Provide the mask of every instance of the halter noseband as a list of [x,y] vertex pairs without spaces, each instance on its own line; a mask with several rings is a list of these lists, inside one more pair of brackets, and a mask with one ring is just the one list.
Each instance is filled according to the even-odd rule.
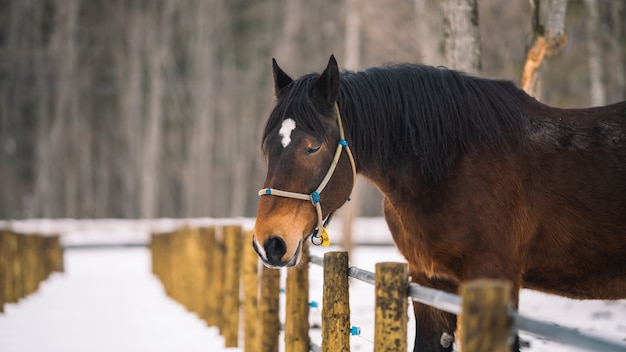
[[[318,187],[310,194],[292,192],[269,188],[263,188],[258,192],[259,196],[266,195],[271,195],[308,201],[316,208],[318,220],[317,227],[311,236],[311,242],[315,245],[322,245],[327,246],[331,243],[326,231],[325,227],[331,219],[332,213],[328,215],[325,222],[323,218],[320,202],[320,195],[330,180],[335,170],[341,156],[341,152],[345,149],[349,158],[352,167],[353,179],[353,187],[356,180],[356,169],[354,159],[351,151],[345,138],[340,112],[337,104],[335,104],[337,116],[337,121],[339,128],[340,137],[334,157],[328,171]],[[322,235],[317,235],[321,229]]]

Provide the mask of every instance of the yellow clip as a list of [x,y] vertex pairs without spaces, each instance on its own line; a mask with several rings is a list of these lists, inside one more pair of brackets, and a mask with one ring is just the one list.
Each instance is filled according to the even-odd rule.
[[322,235],[321,236],[322,242],[322,246],[329,246],[330,244],[330,239],[328,234],[326,230],[327,229],[323,227]]

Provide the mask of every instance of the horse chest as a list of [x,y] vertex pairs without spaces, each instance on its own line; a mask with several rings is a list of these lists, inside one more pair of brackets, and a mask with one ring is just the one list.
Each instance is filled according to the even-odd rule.
[[460,259],[458,241],[453,240],[452,236],[446,236],[445,232],[427,230],[435,224],[419,219],[426,219],[414,208],[410,211],[400,211],[396,209],[407,209],[395,207],[389,199],[385,199],[384,206],[384,214],[395,242],[399,250],[409,263],[412,270],[416,270],[430,276],[448,277],[456,280],[460,278],[462,264]]

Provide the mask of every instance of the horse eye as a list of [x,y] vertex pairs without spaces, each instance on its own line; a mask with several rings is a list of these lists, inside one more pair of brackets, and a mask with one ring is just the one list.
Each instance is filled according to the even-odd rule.
[[307,148],[305,152],[307,154],[305,155],[310,155],[317,152],[318,150],[319,152],[320,146],[315,147]]

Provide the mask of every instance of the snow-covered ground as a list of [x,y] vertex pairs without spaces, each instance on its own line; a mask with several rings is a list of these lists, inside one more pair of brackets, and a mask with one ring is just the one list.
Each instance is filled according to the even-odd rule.
[[148,248],[127,248],[129,249],[85,250],[70,250],[65,253],[65,272],[54,274],[42,284],[38,291],[18,303],[5,306],[5,313],[0,315],[0,352],[52,352],[169,351],[208,352],[224,345],[216,330],[207,328],[204,323],[173,300],[167,298],[159,281],[150,274],[150,254]]
[[[0,314],[0,352],[79,351],[239,351],[243,349],[225,349],[216,329],[206,327],[202,321],[165,295],[161,285],[150,271],[150,255],[148,249],[135,247],[110,249],[72,249],[65,252],[65,272],[54,274],[42,284],[37,292],[16,304],[5,305],[5,314]],[[575,328],[619,341],[626,340],[626,300],[614,301],[576,301],[524,290],[521,295],[521,314]],[[29,232],[62,233],[64,245],[75,246],[109,243],[137,244],[148,242],[150,231],[168,231],[182,225],[206,225],[215,222],[209,219],[183,220],[162,219],[153,221],[108,220],[104,221],[44,220],[0,223],[0,227],[11,227],[19,231]],[[351,350],[356,351],[373,351],[374,289],[369,285],[352,279],[350,293],[352,325],[361,328],[361,335],[351,337]],[[351,258],[351,264],[373,272],[375,263],[383,261],[402,261],[402,257],[393,246],[365,247],[356,248]],[[363,219],[355,225],[356,240],[372,243],[389,243],[390,236],[382,219]],[[522,337],[531,344],[525,351],[577,351],[571,346],[561,345],[526,335]],[[310,265],[311,292],[310,299],[322,304],[322,269],[315,265]],[[312,308],[310,318],[312,325],[319,325],[321,318],[321,308]],[[340,224],[337,220],[330,229],[331,241],[339,242]],[[322,332],[318,329],[311,329],[312,342],[320,343]],[[312,253],[321,257],[325,251],[338,249],[314,247]],[[251,219],[236,219],[247,227],[252,225]],[[409,340],[415,323],[410,313]]]

